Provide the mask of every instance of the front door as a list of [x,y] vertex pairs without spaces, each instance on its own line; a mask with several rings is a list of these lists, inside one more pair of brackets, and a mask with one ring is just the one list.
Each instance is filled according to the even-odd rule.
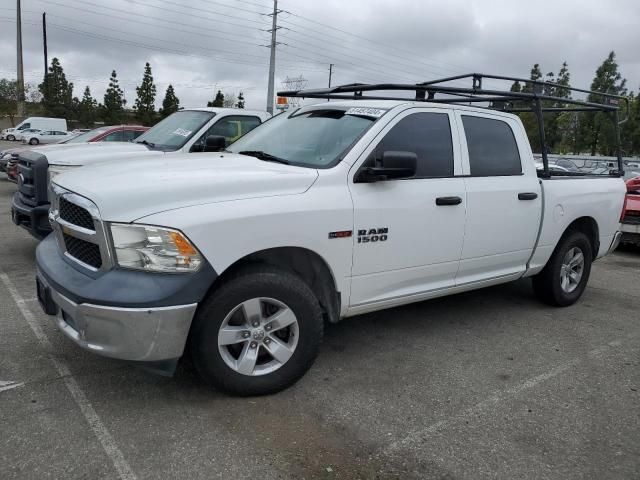
[[[465,194],[464,179],[454,177],[461,174],[460,144],[452,139],[458,136],[454,115],[445,109],[431,108],[412,108],[398,115],[380,134],[351,169],[349,186],[354,204],[354,246],[350,308],[352,312],[366,311],[370,307],[405,303],[428,292],[454,286],[462,247],[465,219]],[[354,183],[353,178],[362,163],[372,163],[381,158],[384,151],[406,151],[416,153],[418,162],[415,178],[380,181],[373,183]]]

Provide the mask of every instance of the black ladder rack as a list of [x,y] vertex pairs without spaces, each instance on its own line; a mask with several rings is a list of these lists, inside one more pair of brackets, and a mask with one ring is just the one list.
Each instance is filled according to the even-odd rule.
[[[550,82],[512,77],[475,73],[471,73],[414,84],[387,83],[375,84],[367,84],[357,83],[327,88],[292,91],[279,91],[278,95],[284,97],[313,98],[332,100],[382,100],[419,101],[447,104],[475,104],[488,103],[477,107],[514,113],[521,112],[533,112],[537,118],[540,135],[541,152],[544,168],[542,176],[546,178],[550,177],[544,126],[543,112],[605,112],[611,114],[615,130],[618,165],[617,176],[622,176],[624,172],[620,142],[620,132],[619,125],[627,120],[629,115],[629,103],[627,97],[565,86]],[[482,88],[486,80],[519,82],[530,87],[531,91],[519,92]],[[594,102],[554,96],[545,93],[545,89],[562,89],[569,93],[588,94],[599,101]],[[378,95],[374,92],[415,92],[413,97],[399,97]],[[450,86],[450,82],[459,82],[471,80],[471,87]],[[619,112],[622,103],[626,104],[625,118],[620,120]],[[553,106],[543,106],[543,101],[553,102]]]

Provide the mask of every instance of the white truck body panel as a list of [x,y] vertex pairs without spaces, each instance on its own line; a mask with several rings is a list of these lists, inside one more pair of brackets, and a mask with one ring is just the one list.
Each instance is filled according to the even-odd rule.
[[98,142],[69,145],[72,151],[63,150],[51,151],[46,152],[49,165],[72,166],[82,166],[107,161],[128,160],[132,158],[152,158],[164,155],[171,155],[190,152],[192,145],[214,124],[226,117],[242,115],[257,117],[263,122],[271,116],[267,112],[240,109],[224,108],[194,108],[185,110],[207,111],[217,113],[212,119],[201,127],[199,131],[195,133],[189,141],[178,150],[166,152],[149,149],[143,144],[132,142]]
[[[597,221],[601,256],[607,252],[618,226],[626,187],[620,178],[570,178],[539,181],[525,131],[517,116],[468,107],[396,101],[366,102],[367,107],[389,109],[333,167],[321,169],[285,165],[229,154],[178,155],[145,162],[130,162],[126,171],[112,171],[107,164],[61,174],[54,182],[95,202],[104,221],[129,222],[165,226],[182,230],[219,274],[248,255],[271,248],[298,247],[317,253],[328,265],[341,299],[341,317],[504,282],[535,274],[543,268],[569,224],[583,216]],[[453,138],[454,175],[449,178],[427,178],[354,184],[353,177],[382,137],[401,119],[416,112],[436,112],[448,114]],[[522,165],[522,175],[490,177],[471,177],[469,159],[460,112],[473,116],[496,118],[508,123],[515,136]],[[387,229],[388,240],[365,246],[358,244],[358,229]],[[461,205],[435,206],[434,198],[453,195],[462,197]],[[362,106],[362,101],[329,103],[327,108]],[[329,232],[354,231],[349,238],[330,238]],[[520,192],[539,194],[533,201],[517,200]]]

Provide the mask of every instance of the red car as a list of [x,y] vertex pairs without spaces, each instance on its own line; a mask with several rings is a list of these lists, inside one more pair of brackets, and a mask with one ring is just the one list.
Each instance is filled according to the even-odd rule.
[[[150,128],[137,125],[117,125],[109,126],[99,127],[62,141],[60,144],[87,143],[108,141],[109,142],[127,142],[133,140]],[[17,184],[17,155],[19,151],[35,148],[32,146],[28,145],[21,147],[14,148],[1,153],[0,157],[5,154],[11,155],[6,165],[7,179]]]
[[640,246],[640,177],[635,177],[626,182],[628,192],[625,199],[625,207],[622,221],[621,230],[623,233],[622,242]]

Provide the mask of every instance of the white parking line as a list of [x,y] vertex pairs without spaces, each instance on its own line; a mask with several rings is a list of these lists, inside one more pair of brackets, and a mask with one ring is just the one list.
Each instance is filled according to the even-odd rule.
[[112,462],[121,479],[126,480],[136,480],[136,476],[127,462],[112,436],[103,423],[83,391],[76,381],[67,365],[52,354],[53,347],[38,323],[35,316],[27,305],[28,300],[23,299],[6,273],[0,271],[0,278],[9,292],[21,313],[43,348],[47,351],[49,358],[63,380],[69,392],[102,446],[105,452]]
[[[583,362],[584,358],[577,358],[561,365],[549,371],[531,378],[513,387],[496,393],[485,400],[465,410],[459,414],[444,419],[434,423],[424,428],[412,432],[402,439],[392,443],[385,450],[385,454],[393,453],[414,445],[423,439],[452,424],[459,421],[480,416],[495,410],[497,404],[524,391],[532,388],[563,373],[573,367]],[[610,349],[621,345],[622,341],[613,341],[603,346],[587,352],[587,358],[597,358]]]
[[1,392],[9,390],[20,387],[24,385],[24,383],[20,383],[12,381],[0,381],[0,392]]

